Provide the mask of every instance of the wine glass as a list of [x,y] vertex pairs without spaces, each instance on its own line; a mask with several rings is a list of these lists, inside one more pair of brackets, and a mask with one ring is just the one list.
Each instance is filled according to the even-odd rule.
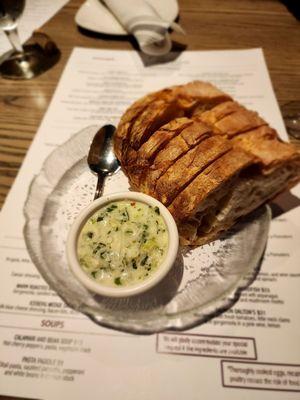
[[[46,40],[47,45],[43,46],[37,43],[22,46],[17,28],[19,19],[24,11],[25,5],[25,0],[0,0],[0,28],[4,31],[12,46],[13,50],[7,53],[2,57],[0,59],[0,74],[3,78],[14,79],[30,79],[38,75],[47,70],[55,64],[60,57],[60,53],[54,43]],[[46,36],[42,34],[38,34],[37,37]]]
[[291,101],[291,102],[284,104],[281,108],[282,113],[285,124],[288,134],[292,136],[294,138],[300,140],[300,101]]

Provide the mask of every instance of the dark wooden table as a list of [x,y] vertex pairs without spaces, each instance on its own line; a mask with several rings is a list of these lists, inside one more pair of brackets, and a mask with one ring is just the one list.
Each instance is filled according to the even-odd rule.
[[[172,34],[173,39],[187,45],[188,50],[227,49],[240,49],[258,47],[263,48],[273,84],[280,105],[295,100],[300,100],[300,23],[279,0],[179,0],[180,8],[180,23],[187,32],[187,36],[183,38]],[[62,53],[61,61],[52,69],[43,75],[31,81],[12,81],[0,79],[0,207],[2,206],[46,110],[71,51],[74,46],[82,46],[98,48],[123,49],[132,49],[132,43],[126,40],[121,41],[80,32],[74,22],[74,15],[83,0],[72,0],[40,30],[46,33],[56,42]],[[1,400],[14,398],[0,396]]]

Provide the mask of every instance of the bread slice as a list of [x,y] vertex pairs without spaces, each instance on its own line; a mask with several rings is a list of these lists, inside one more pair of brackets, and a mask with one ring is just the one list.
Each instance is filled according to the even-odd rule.
[[158,99],[150,104],[143,112],[135,121],[132,126],[129,140],[130,146],[137,150],[138,150],[145,141],[158,129],[163,125],[174,119],[179,117],[184,116],[184,111],[179,107],[178,103],[174,100],[167,102]]
[[179,134],[186,128],[196,123],[192,120],[188,118],[184,117],[182,118],[177,118],[168,123],[169,124],[164,125],[151,136],[150,136],[149,140],[142,145],[138,153],[140,158],[149,161],[153,160],[160,150],[162,150],[168,143],[172,139]]
[[194,121],[185,117],[183,118],[178,118],[163,126],[152,135],[147,142],[142,145],[138,151],[137,151],[130,147],[124,152],[123,159],[127,173],[130,178],[130,182],[133,187],[139,187],[145,174],[149,169],[152,164],[155,157],[170,141],[173,138],[181,133],[181,131],[194,123]]
[[225,109],[219,106],[207,112],[200,116],[200,120],[210,126],[213,130],[215,134],[228,135],[226,136],[231,137],[242,132],[254,129],[267,124],[256,112],[248,110],[241,106],[233,102],[229,103],[227,102],[222,105],[227,106],[226,111],[229,111],[229,113],[221,112]]
[[125,143],[129,140],[129,136],[131,129],[131,127],[135,120],[147,107],[156,97],[158,93],[152,93],[154,94],[149,94],[138,100],[129,107],[123,115],[118,125],[118,127],[114,135],[114,149],[115,153],[119,160],[121,161]]
[[167,170],[165,174],[160,177],[157,181],[154,196],[166,205],[169,205],[176,196],[179,193],[199,174],[209,165],[214,161],[230,150],[232,146],[226,138],[216,136],[212,136],[202,142],[179,159]]
[[237,136],[231,140],[235,148],[240,148],[252,155],[256,158],[256,163],[259,163],[261,168],[261,173],[265,175],[268,174],[287,163],[296,163],[295,167],[297,167],[297,161],[299,158],[299,154],[296,150],[295,147],[281,141],[277,138],[276,131],[267,126],[264,126]]
[[255,112],[247,110],[239,110],[223,118],[214,124],[214,132],[217,134],[226,134],[229,138],[237,134],[250,130],[257,128],[261,126],[266,125],[266,122]]
[[[178,224],[181,240],[181,244],[197,246],[207,243],[217,238],[223,232],[233,226],[240,217],[246,215],[258,207],[284,190],[295,184],[294,177],[295,175],[294,166],[290,165],[285,166],[267,175],[255,174],[247,173],[247,169],[235,178],[228,181],[227,184],[222,185],[212,194],[203,201],[201,209],[196,213],[194,218],[184,220]],[[297,172],[300,173],[300,164]]]
[[226,101],[216,106],[208,111],[203,112],[200,116],[198,112],[194,112],[193,116],[196,117],[200,118],[203,122],[209,124],[209,125],[213,125],[223,118],[237,111],[244,110],[245,108],[241,105],[238,103],[234,101]]
[[144,182],[141,182],[141,188],[143,187],[146,192],[155,196],[155,190],[158,179],[181,157],[202,141],[211,136],[210,128],[198,121],[193,121],[193,123],[184,128],[177,136],[170,140],[164,148],[157,154],[152,163],[147,170],[147,174],[145,176]]

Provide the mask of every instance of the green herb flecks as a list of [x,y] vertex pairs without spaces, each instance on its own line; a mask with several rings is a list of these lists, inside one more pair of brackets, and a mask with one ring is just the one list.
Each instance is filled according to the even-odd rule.
[[146,263],[149,257],[148,255],[145,255],[141,261],[141,265],[144,266]]
[[114,280],[115,285],[119,285],[117,286],[122,285],[121,278],[122,277],[116,277]]
[[108,252],[104,251],[100,253],[100,257],[103,259],[105,259],[105,254]]
[[[105,243],[100,242],[98,243],[97,244],[93,251],[93,254],[96,254],[102,247],[106,247]],[[94,245],[96,244],[94,243],[93,243]]]
[[129,221],[129,215],[126,207],[123,213],[122,211],[122,222],[126,222]]
[[111,212],[115,209],[119,207],[118,206],[114,204],[110,205],[110,206],[106,208],[106,212],[110,213]]

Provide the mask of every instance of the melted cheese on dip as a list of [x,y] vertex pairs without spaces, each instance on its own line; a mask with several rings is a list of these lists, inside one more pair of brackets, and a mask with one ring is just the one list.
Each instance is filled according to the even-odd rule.
[[90,217],[82,229],[78,239],[77,249],[78,259],[83,270],[94,280],[107,286],[126,286],[133,285],[150,277],[157,269],[164,259],[168,248],[168,231],[158,207],[152,207],[141,202],[124,200],[112,202],[101,208]]

